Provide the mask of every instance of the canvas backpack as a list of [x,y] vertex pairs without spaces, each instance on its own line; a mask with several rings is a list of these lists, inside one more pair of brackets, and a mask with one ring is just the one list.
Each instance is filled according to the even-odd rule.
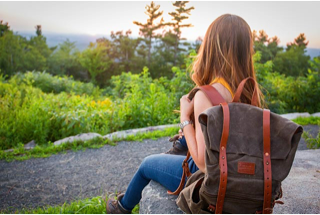
[[[199,170],[192,175],[189,170],[187,160],[190,155],[189,153],[183,164],[183,176],[179,188],[174,192],[168,192],[174,194],[180,193],[176,201],[177,205],[186,213],[272,213],[275,203],[283,203],[276,200],[282,197],[281,183],[289,174],[303,130],[301,126],[268,110],[257,107],[257,94],[254,90],[251,105],[239,102],[242,91],[247,81],[251,81],[254,87],[256,83],[253,78],[247,78],[240,83],[231,103],[226,103],[219,93],[210,85],[196,88],[189,95],[191,100],[197,90],[203,91],[214,106],[200,114],[199,118],[206,145],[205,153],[206,173],[203,173]],[[186,175],[189,178],[184,187]]]

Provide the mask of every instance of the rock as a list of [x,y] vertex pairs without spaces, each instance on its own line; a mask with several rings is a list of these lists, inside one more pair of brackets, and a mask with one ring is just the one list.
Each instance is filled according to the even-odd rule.
[[103,137],[100,134],[96,133],[81,133],[83,134],[79,134],[75,136],[71,136],[63,139],[61,140],[55,141],[54,144],[55,146],[68,142],[81,141],[85,141],[98,137]]
[[27,150],[33,149],[36,145],[35,141],[33,140],[28,143],[24,145],[24,148]]
[[103,136],[103,138],[107,138],[111,140],[114,138],[124,138],[130,135],[135,135],[139,133],[144,133],[159,130],[163,130],[167,128],[173,127],[177,127],[179,125],[175,124],[173,124],[169,125],[153,126],[152,126],[144,128],[137,129],[133,129],[121,131],[116,132]]
[[283,196],[280,200],[284,202],[284,205],[276,205],[274,209],[275,214],[279,213],[294,214],[312,214],[319,213],[320,209],[320,165],[319,161],[320,149],[310,150],[297,151],[293,165],[293,166],[287,178],[282,182]]
[[315,113],[311,114],[311,116],[318,117],[320,117],[320,112]]
[[13,152],[15,150],[11,149],[6,149],[8,150],[4,150],[4,152]]
[[299,117],[309,117],[311,116],[308,112],[305,112],[301,113],[295,113],[281,114],[281,116],[290,120],[292,120]]
[[167,194],[167,190],[157,182],[151,181],[148,186],[145,187],[142,193],[142,198],[140,202],[140,206],[139,213],[142,214],[183,214],[183,210],[182,212],[177,206],[174,200],[178,197],[176,196]]
[[[280,200],[284,202],[284,205],[276,204],[274,208],[274,214],[300,214],[298,213],[308,214],[319,213],[320,209],[320,165],[319,161],[320,149],[315,150],[309,150],[297,151],[293,165],[289,175],[282,183],[283,196]],[[171,196],[166,193],[166,189],[159,184],[152,181],[143,191],[140,203],[140,209],[139,213],[144,214],[144,213],[159,214],[181,214],[182,212],[177,206],[175,202],[176,196]]]

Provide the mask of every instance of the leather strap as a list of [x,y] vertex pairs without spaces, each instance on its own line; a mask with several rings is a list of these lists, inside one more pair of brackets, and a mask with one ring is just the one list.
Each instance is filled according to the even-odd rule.
[[[202,90],[210,101],[213,106],[219,105],[221,103],[225,103],[226,105],[226,102],[219,92],[212,86],[210,85],[204,85],[206,86],[202,86],[192,89],[189,94],[188,99],[191,100],[193,99],[197,91]],[[183,174],[179,185],[176,191],[172,192],[171,191],[167,191],[167,193],[173,195],[177,195],[181,192],[184,187],[185,182],[185,178],[187,175],[187,177],[191,176],[191,173],[189,169],[188,162],[187,162],[190,156],[190,152],[188,150],[187,156],[183,162],[182,166],[183,168]]]
[[179,185],[176,191],[172,192],[171,191],[167,191],[168,194],[173,195],[177,195],[181,192],[184,187],[185,183],[185,178],[191,176],[191,172],[190,172],[188,164],[188,160],[190,157],[190,152],[188,151],[187,155],[182,164],[183,172],[181,180]]
[[226,102],[225,100],[217,90],[211,85],[206,85],[204,86],[200,86],[196,88],[193,89],[189,94],[188,99],[191,100],[193,99],[197,91],[201,90],[207,97],[213,106],[219,105],[221,103]]
[[263,113],[263,154],[264,174],[264,196],[263,213],[266,214],[272,213],[272,208],[271,204],[272,196],[272,173],[271,169],[270,142],[270,110],[264,108]]
[[219,105],[221,105],[223,112],[223,128],[222,135],[220,143],[219,164],[220,168],[220,180],[218,194],[216,205],[216,209],[215,213],[217,214],[221,214],[223,210],[223,206],[226,192],[227,184],[227,175],[228,170],[227,165],[227,157],[226,153],[228,137],[229,136],[230,118],[229,108],[227,103],[222,103]]
[[234,97],[232,102],[239,102],[240,98],[242,94],[243,89],[247,81],[250,80],[252,82],[254,89],[254,90],[251,101],[251,105],[258,106],[258,97],[256,89],[256,81],[251,77],[249,77],[241,81],[237,89]]

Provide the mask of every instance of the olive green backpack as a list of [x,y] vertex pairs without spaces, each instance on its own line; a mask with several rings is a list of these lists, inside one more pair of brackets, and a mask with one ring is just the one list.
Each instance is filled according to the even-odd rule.
[[[186,213],[272,213],[275,203],[283,203],[276,200],[282,197],[281,182],[288,176],[303,131],[302,127],[293,122],[267,110],[257,107],[257,92],[253,93],[251,105],[238,102],[245,84],[249,79],[255,87],[256,82],[251,78],[247,78],[240,83],[232,103],[223,102],[221,95],[217,95],[217,91],[211,86],[199,87],[190,94],[190,98],[194,96],[196,90],[203,90],[214,106],[206,110],[199,116],[199,120],[206,144],[205,160],[206,164],[206,174],[199,171],[191,175],[185,161],[183,166],[184,172],[180,188],[171,195],[180,193],[176,201],[178,206]],[[183,190],[185,176],[189,177]]]

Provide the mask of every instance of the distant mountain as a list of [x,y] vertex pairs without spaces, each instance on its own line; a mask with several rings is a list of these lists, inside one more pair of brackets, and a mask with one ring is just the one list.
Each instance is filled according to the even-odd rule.
[[[94,42],[99,38],[105,37],[106,38],[110,38],[110,36],[108,35],[97,35],[93,36],[82,34],[62,34],[48,33],[43,35],[47,38],[47,44],[51,47],[56,46],[61,43],[68,39],[72,42],[76,42],[76,47],[81,51],[82,51],[87,48],[90,43],[90,42]],[[320,49],[311,48],[307,48],[307,52],[306,52],[311,58],[311,59],[317,56],[320,56]],[[21,35],[27,37],[35,36],[35,33],[25,32],[17,32]],[[188,41],[186,42],[192,43],[196,42],[194,41]]]
[[307,52],[306,52],[311,58],[312,59],[315,57],[320,56],[320,49],[311,48],[307,48]]
[[[61,43],[62,43],[68,39],[72,42],[76,42],[75,44],[77,48],[81,51],[82,51],[87,48],[91,41],[92,42],[96,42],[96,39],[104,37],[109,38],[109,36],[107,35],[98,35],[94,36],[82,34],[62,34],[48,33],[46,34],[42,34],[46,37],[48,46],[51,47],[53,47],[58,45]],[[25,37],[30,38],[31,36],[35,36],[35,33],[25,32],[19,32],[17,33]]]

